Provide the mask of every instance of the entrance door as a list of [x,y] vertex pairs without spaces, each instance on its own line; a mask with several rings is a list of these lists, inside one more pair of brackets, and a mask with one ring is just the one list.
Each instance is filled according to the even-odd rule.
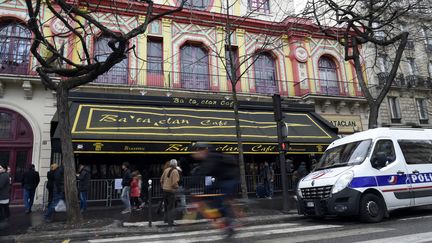
[[11,203],[14,204],[22,203],[23,193],[21,183],[23,178],[23,174],[26,169],[31,163],[31,159],[33,147],[33,134],[29,123],[19,114],[10,110],[0,108],[0,162],[4,162],[8,164],[11,170],[10,174],[12,182],[11,197]]
[[374,166],[374,160],[378,157],[378,153],[383,153],[386,157],[387,161],[385,166],[381,168],[375,168],[378,172],[376,177],[377,179],[378,187],[382,192],[389,209],[409,206],[413,205],[413,201],[411,187],[411,183],[407,180],[408,170],[406,165],[401,158],[401,154],[395,152],[395,149],[393,141],[389,139],[384,139],[376,142],[371,161]]

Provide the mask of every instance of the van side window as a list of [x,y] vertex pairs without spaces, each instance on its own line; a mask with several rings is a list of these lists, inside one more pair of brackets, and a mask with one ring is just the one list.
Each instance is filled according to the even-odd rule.
[[372,158],[375,158],[379,156],[378,154],[384,154],[386,158],[387,162],[387,164],[394,162],[396,159],[395,151],[394,148],[392,140],[380,140],[376,143]]
[[406,162],[408,164],[427,164],[432,163],[432,141],[428,140],[398,140],[398,142],[400,146]]

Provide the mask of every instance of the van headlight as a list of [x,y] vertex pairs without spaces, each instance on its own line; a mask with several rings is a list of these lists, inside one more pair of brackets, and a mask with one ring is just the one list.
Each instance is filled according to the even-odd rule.
[[303,197],[301,190],[297,185],[297,196],[301,198]]
[[354,176],[354,172],[351,170],[350,170],[341,175],[338,179],[334,185],[332,189],[332,194],[335,194],[341,191],[347,187],[350,183],[352,180]]

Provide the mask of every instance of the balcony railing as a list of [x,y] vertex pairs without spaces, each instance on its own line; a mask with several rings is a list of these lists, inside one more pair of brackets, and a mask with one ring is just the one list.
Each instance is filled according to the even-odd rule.
[[407,50],[414,50],[415,47],[414,42],[413,40],[408,40],[406,45],[405,48]]
[[[409,88],[432,88],[432,81],[430,77],[421,76],[417,75],[409,75],[405,76],[401,73],[396,75],[396,77],[393,82],[392,86],[394,87]],[[383,85],[386,80],[387,80],[389,73],[379,73],[377,74],[379,82],[379,85]]]
[[27,55],[6,55],[2,53],[0,53],[0,73],[3,74],[13,74],[24,75],[28,75],[30,74],[29,61],[29,56]]
[[[298,89],[301,96],[312,95],[326,96],[343,97],[364,97],[364,96],[359,87],[358,83],[346,81],[325,80],[321,79],[306,79],[296,84],[295,85],[297,91]],[[307,88],[313,86],[315,89]]]

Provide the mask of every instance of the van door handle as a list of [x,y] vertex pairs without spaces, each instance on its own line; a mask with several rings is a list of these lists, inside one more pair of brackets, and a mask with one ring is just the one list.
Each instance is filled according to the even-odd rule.
[[397,171],[397,175],[404,175],[406,173],[402,171]]
[[421,173],[417,170],[413,170],[415,171],[412,171],[412,173],[417,174]]

